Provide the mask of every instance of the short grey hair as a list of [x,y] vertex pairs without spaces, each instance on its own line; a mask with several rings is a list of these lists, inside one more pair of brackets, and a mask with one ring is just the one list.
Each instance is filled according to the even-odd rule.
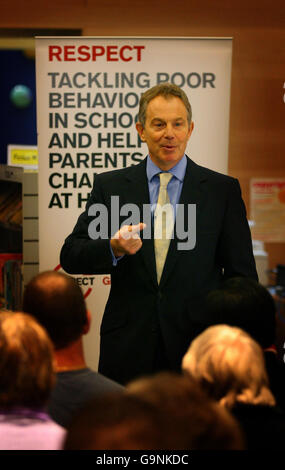
[[162,83],[151,88],[144,92],[141,97],[140,101],[138,117],[139,122],[141,123],[144,128],[146,120],[146,112],[149,102],[153,99],[158,96],[162,96],[167,99],[174,97],[179,97],[185,106],[187,113],[187,119],[189,126],[192,120],[192,110],[191,105],[185,92],[181,88],[176,85],[169,83]]
[[231,408],[237,402],[252,404],[275,405],[275,400],[269,388],[269,383],[265,365],[263,352],[259,345],[245,332],[239,328],[225,325],[216,325],[208,328],[193,341],[183,359],[182,364],[182,369],[188,373],[198,381],[211,397],[218,401],[227,408]]

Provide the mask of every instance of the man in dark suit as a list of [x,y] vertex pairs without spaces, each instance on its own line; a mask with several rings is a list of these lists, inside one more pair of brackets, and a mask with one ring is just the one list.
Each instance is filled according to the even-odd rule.
[[[197,165],[185,155],[186,146],[193,130],[191,107],[187,97],[183,91],[174,85],[162,84],[147,90],[141,97],[137,130],[142,140],[147,143],[149,153],[146,159],[138,165],[97,175],[91,196],[71,235],[67,238],[61,252],[61,264],[68,273],[111,273],[111,289],[101,326],[101,343],[99,369],[103,374],[123,384],[138,376],[165,369],[176,370],[180,368],[181,360],[195,334],[195,325],[202,314],[199,308],[201,299],[208,291],[217,287],[222,279],[238,276],[257,278],[250,234],[238,181],[233,178],[220,174]],[[169,204],[174,208],[179,207],[170,217],[158,216],[156,206]],[[101,207],[105,207],[107,220],[99,219],[105,226],[100,236],[95,233],[100,224],[94,218]],[[125,208],[137,207],[140,216],[131,224],[127,222]],[[121,230],[112,231],[117,216]],[[117,209],[114,214],[114,196],[119,197]],[[161,225],[160,236],[155,236],[159,232],[157,223]],[[173,237],[165,243],[171,231]]]

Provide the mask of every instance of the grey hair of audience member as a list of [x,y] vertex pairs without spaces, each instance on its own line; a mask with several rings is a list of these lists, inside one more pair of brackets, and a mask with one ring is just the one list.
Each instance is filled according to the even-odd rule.
[[250,404],[275,405],[275,400],[269,388],[268,377],[266,371],[262,349],[247,333],[238,328],[225,325],[216,325],[208,328],[196,338],[192,342],[182,361],[182,369],[199,382],[203,389],[213,398],[228,408],[232,407],[238,402]]

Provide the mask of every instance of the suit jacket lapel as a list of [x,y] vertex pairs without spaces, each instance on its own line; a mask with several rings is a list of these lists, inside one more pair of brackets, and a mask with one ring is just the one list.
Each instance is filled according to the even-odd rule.
[[[145,221],[148,225],[144,232],[141,235],[143,243],[142,247],[136,255],[141,257],[143,261],[151,279],[155,286],[157,286],[156,271],[154,248],[152,233],[149,192],[148,183],[146,173],[146,158],[141,164],[131,167],[126,177],[127,181],[126,188],[126,201],[137,205],[139,208],[141,216],[141,221]],[[148,205],[147,215],[146,220],[143,220],[144,206]]]
[[[188,204],[196,204],[196,220],[199,216],[199,210],[202,194],[201,183],[205,178],[200,167],[187,157],[187,167],[185,175],[181,194],[179,204],[183,205],[183,208],[181,208],[184,212],[184,226],[188,228],[189,227],[188,220]],[[183,256],[184,252],[177,249],[177,243],[180,241],[177,237],[176,226],[175,224],[174,234],[174,238],[171,240],[161,279],[160,286],[163,286],[166,282],[176,263],[180,256]]]

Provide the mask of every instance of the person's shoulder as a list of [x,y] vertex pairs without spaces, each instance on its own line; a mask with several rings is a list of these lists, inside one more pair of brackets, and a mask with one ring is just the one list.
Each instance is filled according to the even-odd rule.
[[121,385],[104,376],[98,372],[93,370],[88,367],[86,368],[61,372],[57,373],[57,380],[58,384],[63,383],[68,384],[69,387],[76,385],[80,384],[87,389],[88,387],[96,385],[97,387],[101,386],[105,388],[112,389],[121,389],[122,387]]
[[234,183],[232,182],[237,181],[237,179],[231,176],[215,171],[211,169],[198,164],[189,159],[189,163],[190,169],[191,172],[191,167],[202,177],[204,177],[213,181],[222,183],[223,182],[229,184]]
[[238,179],[228,175],[218,172],[206,167],[199,165],[188,158],[188,168],[191,175],[192,171],[195,179],[201,181],[205,181],[209,187],[214,189],[218,191],[226,192],[231,191],[232,188],[239,189],[239,184]]
[[119,391],[123,390],[123,386],[120,384],[112,380],[98,372],[88,369],[86,372],[86,378],[88,378],[88,380],[92,381],[99,387],[108,391]]

